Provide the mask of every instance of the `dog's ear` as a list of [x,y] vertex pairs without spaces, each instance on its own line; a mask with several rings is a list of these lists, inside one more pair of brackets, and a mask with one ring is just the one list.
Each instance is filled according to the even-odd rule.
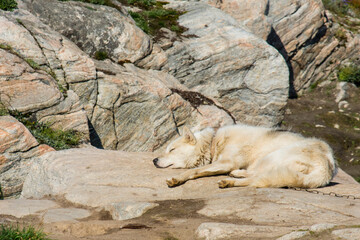
[[195,145],[197,141],[194,135],[191,130],[187,127],[185,126],[183,129],[183,133],[182,135],[187,143],[189,143],[193,145]]

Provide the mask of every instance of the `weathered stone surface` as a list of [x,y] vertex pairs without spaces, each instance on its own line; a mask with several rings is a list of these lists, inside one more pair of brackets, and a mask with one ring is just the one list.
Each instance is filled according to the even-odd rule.
[[[61,233],[53,237],[56,239],[74,239],[90,236],[94,237],[96,239],[107,238],[103,235],[108,235],[112,230],[116,232],[125,224],[119,221],[97,221],[93,221],[87,222],[83,221],[73,222],[53,222],[55,223],[45,225],[45,230],[52,233],[57,232]],[[123,239],[121,238],[116,238],[116,237],[112,239]],[[135,233],[136,237],[139,236]]]
[[279,238],[276,240],[291,240],[300,239],[305,236],[310,235],[310,232],[308,231],[294,231]]
[[83,2],[63,2],[55,0],[37,1],[32,1],[24,0],[29,10],[36,15],[45,23],[74,42],[84,51],[92,56],[98,51],[106,52],[111,59],[116,62],[134,62],[143,58],[151,52],[152,48],[152,44],[149,37],[140,29],[136,26],[133,20],[123,13],[115,9],[105,6],[82,3]]
[[271,5],[269,0],[248,0],[244,1],[234,0],[225,1],[211,0],[203,0],[210,5],[218,8],[230,15],[240,23],[250,30],[251,32],[265,40],[266,40],[271,31],[272,25],[271,18],[267,17]]
[[271,226],[264,226],[242,225],[225,223],[209,222],[207,223],[203,223],[198,227],[197,232],[197,236],[202,239],[210,240],[223,239],[239,239],[250,236],[254,238],[260,238],[266,236],[267,238],[276,237],[284,233],[288,232],[291,228],[283,227],[279,227],[275,228]]
[[336,226],[335,224],[325,223],[318,223],[320,224],[315,224],[309,228],[310,231],[318,233],[319,232],[320,232],[330,229],[334,228]]
[[349,228],[347,229],[342,229],[333,231],[332,234],[333,235],[342,239],[350,240],[354,240],[359,238],[360,234],[360,228]]
[[114,220],[125,220],[134,218],[138,217],[142,215],[147,211],[159,205],[159,204],[154,203],[142,202],[120,202],[116,203],[113,203],[105,207],[105,210],[109,211],[111,215]]
[[[18,10],[8,13],[0,12],[0,24],[5,27],[0,28],[0,43],[4,49],[0,49],[1,60],[0,61],[0,83],[1,101],[6,107],[17,110],[21,112],[29,112],[34,113],[38,117],[40,122],[51,122],[54,127],[78,130],[84,134],[84,139],[88,139],[89,133],[87,122],[86,114],[82,109],[82,102],[74,92],[71,92],[67,95],[60,91],[59,84],[65,88],[77,83],[88,82],[96,77],[96,73],[94,63],[74,44],[42,23],[35,17],[28,12],[23,10]],[[90,100],[85,104],[85,108],[90,112],[94,102]],[[89,87],[87,91],[93,92],[95,86]]]
[[17,218],[21,218],[29,215],[33,215],[38,214],[45,211],[49,209],[57,208],[61,207],[59,205],[52,201],[46,200],[38,200],[18,199],[7,199],[9,200],[4,200],[0,201],[0,215],[8,215],[13,216]]
[[[264,39],[280,51],[288,63],[290,74],[291,91],[302,92],[303,89],[309,88],[312,83],[325,78],[339,65],[342,60],[350,58],[358,54],[360,50],[359,45],[360,37],[343,28],[333,24],[332,16],[330,12],[324,10],[323,3],[319,0],[313,0],[309,1],[305,0],[267,0],[261,1],[249,0],[243,1],[235,0],[227,1],[205,0],[203,1],[218,8],[232,16],[241,24],[246,26],[251,32]],[[343,42],[334,37],[338,31],[343,31],[347,37],[347,41]]]
[[198,91],[205,95],[216,99],[228,110],[234,115],[237,120],[242,122],[272,126],[280,122],[282,118],[282,109],[286,103],[289,83],[289,72],[283,57],[272,47],[263,40],[247,31],[233,18],[221,11],[204,3],[184,2],[172,1],[167,7],[178,9],[187,11],[179,19],[179,24],[187,28],[185,35],[193,36],[180,42],[176,41],[173,46],[165,51],[168,55],[168,62],[164,67],[182,83],[192,90]]
[[177,135],[181,126],[186,125],[199,129],[209,126],[215,127],[234,123],[231,117],[223,110],[213,105],[201,105],[197,109],[193,108],[189,102],[184,100],[179,94],[173,92],[171,89],[186,90],[175,78],[166,73],[153,70],[146,70],[140,69],[131,64],[124,64],[124,66],[113,64],[109,61],[102,62],[98,61],[96,63],[98,71],[98,95],[96,105],[91,119],[93,127],[99,136],[102,144],[105,148],[118,149],[129,151],[153,151],[163,147],[165,143]]
[[42,222],[45,223],[60,222],[65,221],[76,222],[81,219],[89,217],[91,214],[91,212],[87,210],[83,209],[75,208],[58,208],[54,209],[50,209],[45,212],[42,216]]
[[59,103],[62,99],[62,95],[58,89],[55,81],[44,72],[38,72],[33,69],[22,59],[0,48],[0,64],[1,68],[0,77],[0,92],[1,102],[7,106],[22,112],[28,112],[31,110],[35,111],[52,106]]
[[56,106],[47,109],[41,110],[36,113],[36,118],[41,122],[45,122],[49,123],[49,126],[56,129],[61,129],[65,131],[68,130],[74,130],[83,133],[87,133],[86,139],[90,138],[88,133],[89,129],[87,123],[87,117],[85,112],[83,109],[82,105],[78,96],[74,91],[70,90],[67,93],[67,98]]
[[54,149],[46,145],[40,145],[25,126],[12,117],[8,116],[1,116],[0,119],[0,183],[5,196],[10,196],[21,192],[24,180],[27,175],[33,161],[33,157],[41,156],[43,154],[50,151],[54,151]]
[[[220,219],[240,219],[248,225],[290,227],[294,230],[308,228],[315,224],[320,223],[325,219],[332,224],[355,225],[360,223],[360,201],[319,194],[312,194],[305,191],[296,191],[289,189],[266,189],[244,188],[219,189],[217,185],[218,180],[225,176],[203,178],[188,182],[176,188],[168,188],[164,180],[184,170],[178,169],[158,169],[153,166],[152,159],[156,154],[144,153],[132,153],[116,151],[89,149],[73,149],[68,150],[48,153],[35,162],[24,184],[22,198],[41,198],[45,196],[60,197],[73,204],[102,209],[109,208],[109,205],[121,202],[152,202],[160,200],[193,199],[205,199],[205,206],[197,212],[203,216]],[[338,175],[333,181],[333,185],[316,190],[325,193],[332,192],[360,197],[360,185],[341,170]],[[279,237],[291,231],[278,234]],[[102,198],[94,197],[95,193]],[[301,217],[299,221],[299,213]]]

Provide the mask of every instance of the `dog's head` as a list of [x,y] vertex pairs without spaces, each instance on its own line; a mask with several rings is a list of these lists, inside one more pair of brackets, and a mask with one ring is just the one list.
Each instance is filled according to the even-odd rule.
[[[160,157],[154,159],[153,161],[154,165],[158,168],[192,168],[201,165],[205,164],[205,157],[210,158],[210,156],[205,156],[204,146],[209,149],[209,145],[211,140],[208,136],[212,137],[214,131],[211,129],[204,130],[195,134],[191,132],[191,130],[186,127],[184,127],[182,135],[169,144],[164,154]],[[204,134],[204,132],[209,133],[209,134]],[[211,131],[211,136],[210,135]]]

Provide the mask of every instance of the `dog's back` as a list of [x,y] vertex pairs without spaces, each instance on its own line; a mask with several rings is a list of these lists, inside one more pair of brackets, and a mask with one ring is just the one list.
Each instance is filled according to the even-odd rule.
[[247,169],[249,183],[248,185],[256,187],[292,187],[313,188],[323,186],[328,184],[336,173],[337,168],[331,148],[324,142],[318,139],[312,138],[305,138],[298,134],[260,127],[255,127],[244,125],[235,125],[219,129],[214,140],[223,142],[217,145],[221,147],[217,153],[217,157],[232,159],[238,163],[240,169]]

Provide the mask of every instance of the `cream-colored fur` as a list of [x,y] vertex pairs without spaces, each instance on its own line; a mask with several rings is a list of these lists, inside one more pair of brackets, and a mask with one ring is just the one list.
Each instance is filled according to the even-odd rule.
[[189,180],[207,176],[228,174],[232,177],[219,181],[219,188],[248,186],[257,187],[290,187],[313,188],[327,185],[335,175],[337,171],[337,165],[334,159],[332,151],[328,144],[316,138],[305,138],[298,134],[268,128],[243,125],[233,125],[220,128],[216,131],[211,128],[207,128],[200,132],[193,133],[185,126],[182,136],[170,143],[164,155],[153,160],[156,167],[163,168],[191,168],[178,176],[168,179],[167,183],[169,187],[174,187],[184,183]]

